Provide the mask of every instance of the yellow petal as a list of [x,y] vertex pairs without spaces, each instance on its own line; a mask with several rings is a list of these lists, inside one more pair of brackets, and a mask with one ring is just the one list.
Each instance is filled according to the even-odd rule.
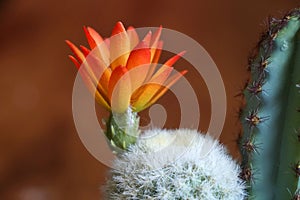
[[131,103],[133,111],[138,112],[144,110],[146,105],[154,96],[160,89],[162,86],[159,84],[145,84],[137,90],[132,94]]
[[178,72],[168,79],[164,85],[164,87],[161,87],[161,88],[153,97],[149,102],[147,102],[143,109],[145,109],[152,105],[153,104],[163,95],[167,92],[170,87],[180,79],[183,75],[187,73],[187,70],[185,70],[179,73]]

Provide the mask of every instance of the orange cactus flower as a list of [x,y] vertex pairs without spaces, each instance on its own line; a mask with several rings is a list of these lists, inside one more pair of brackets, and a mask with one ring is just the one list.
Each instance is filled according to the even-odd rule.
[[89,49],[83,46],[77,47],[68,40],[66,42],[75,56],[68,55],[78,69],[86,85],[95,96],[96,101],[109,110],[118,113],[124,113],[129,107],[135,112],[142,111],[157,101],[168,89],[172,85],[184,75],[188,71],[184,70],[171,76],[171,72],[174,71],[172,65],[182,56],[184,52],[178,54],[168,60],[158,69],[157,64],[160,57],[163,43],[160,39],[162,28],[161,26],[153,35],[150,31],[141,41],[139,38],[135,29],[131,26],[126,30],[121,22],[117,22],[112,32],[111,38],[103,39],[95,30],[90,27],[84,27],[84,31],[89,45]]

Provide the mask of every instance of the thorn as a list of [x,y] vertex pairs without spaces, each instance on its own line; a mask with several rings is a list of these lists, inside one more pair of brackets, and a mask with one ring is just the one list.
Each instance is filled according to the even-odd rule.
[[248,153],[252,153],[253,152],[259,154],[258,148],[259,149],[258,145],[254,143],[256,142],[253,141],[253,143],[250,139],[246,139],[248,140],[244,142],[242,146]]
[[295,132],[297,139],[297,141],[300,142],[300,128],[296,129],[295,128]]
[[251,179],[252,175],[251,169],[247,167],[245,168],[243,168],[241,173],[240,174],[240,178],[241,178],[246,181],[249,181]]
[[250,83],[249,85],[246,89],[259,100],[259,99],[258,95],[263,91],[263,87],[262,89],[263,83],[264,85],[263,79],[261,79],[257,81],[253,81],[251,85]]
[[249,126],[250,128],[255,127],[262,122],[263,122],[269,119],[269,117],[268,116],[262,117],[258,116],[258,109],[256,109],[254,110],[249,112],[249,114],[245,119],[249,124]]
[[295,173],[296,177],[299,178],[300,176],[300,161],[296,162],[298,163],[293,164],[292,169]]
[[250,167],[243,167],[241,172],[239,176],[240,178],[247,182],[251,182],[253,180],[253,176],[252,171]]
[[300,191],[298,190],[297,190],[294,195],[292,199],[293,200],[300,200]]

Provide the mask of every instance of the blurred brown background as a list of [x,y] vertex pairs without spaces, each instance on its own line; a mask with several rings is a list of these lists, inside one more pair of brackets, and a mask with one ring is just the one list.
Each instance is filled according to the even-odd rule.
[[[167,28],[173,29],[189,35],[203,45],[213,58],[219,68],[225,82],[228,104],[228,112],[225,127],[220,140],[229,147],[231,155],[238,156],[235,140],[239,132],[236,113],[240,104],[240,100],[233,97],[243,85],[247,74],[246,69],[248,52],[255,44],[263,27],[264,21],[268,15],[279,16],[289,9],[298,5],[298,1],[288,0],[263,0],[242,1],[238,0],[218,1],[199,0],[185,1],[178,0],[148,1],[132,0],[128,1],[74,0],[57,1],[53,0],[0,0],[0,65],[1,69],[0,78],[0,200],[64,200],[101,199],[99,187],[105,182],[107,168],[91,156],[82,144],[76,132],[72,118],[71,99],[73,82],[76,74],[76,69],[67,57],[70,52],[63,40],[69,39],[78,44],[86,44],[82,29],[82,25],[90,25],[100,32],[103,36],[108,36],[115,23],[119,20],[123,21],[126,26],[131,25],[138,27],[162,25]],[[201,94],[201,89],[206,87],[200,84],[197,88],[201,101],[200,106],[204,108],[202,116],[209,116],[209,101],[206,94]],[[160,102],[167,102],[174,96],[167,94]],[[204,118],[200,125],[205,127],[208,122]],[[193,79],[192,74],[187,74],[187,79]],[[169,124],[169,127],[176,127],[176,124]]]

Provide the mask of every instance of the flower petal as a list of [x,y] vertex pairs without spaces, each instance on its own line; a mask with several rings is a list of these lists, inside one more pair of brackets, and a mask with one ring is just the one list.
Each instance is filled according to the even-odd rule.
[[157,45],[159,41],[161,34],[162,30],[162,26],[160,26],[155,33],[154,33],[152,38],[151,39],[151,43],[150,44],[152,48],[156,48]]
[[130,99],[132,91],[131,90],[130,79],[128,71],[126,67],[120,66],[116,67],[114,71],[113,71],[109,82],[108,91],[109,99],[110,97],[111,107],[112,111],[118,113],[124,113],[128,108],[130,104]]
[[127,62],[126,66],[129,71],[131,82],[131,86],[133,91],[142,85],[147,75],[150,64],[150,59],[151,55],[150,50],[146,45],[144,41],[141,41],[139,45],[131,52]]
[[[81,50],[82,49],[84,53],[81,52],[74,44],[67,40],[66,42],[71,49],[75,55],[77,60],[75,58],[71,56],[70,58],[75,64],[78,68],[79,70],[84,72],[89,78],[95,86],[96,87],[97,85],[102,95],[107,96],[104,94],[108,93],[106,91],[101,84],[99,86],[98,84],[98,80],[100,79],[95,76],[96,69],[100,66],[94,67],[93,68],[95,69],[92,69],[90,65],[91,63],[91,62],[89,63],[86,59],[84,54],[89,55],[89,50],[85,47],[81,46]],[[77,61],[77,63],[75,63],[75,59]],[[80,63],[79,68],[78,65],[79,63]],[[77,59],[79,61],[78,63]],[[89,60],[91,60],[90,58]]]
[[78,70],[80,68],[80,64],[74,56],[70,55],[68,56],[73,63],[74,63]]
[[94,96],[97,102],[103,106],[108,110],[110,110],[110,107],[107,101],[100,93],[96,87],[96,86],[94,82],[91,78],[89,74],[84,68],[81,68],[78,70],[85,84],[88,88],[89,90]]
[[158,69],[158,70],[153,76],[150,80],[149,82],[152,82],[160,84],[164,83],[165,81],[168,77],[172,71],[173,69],[173,67],[170,67],[185,53],[184,51],[174,56],[167,61],[165,63],[162,67]]
[[164,85],[166,86],[162,87],[161,88],[153,97],[144,107],[143,109],[145,109],[153,104],[163,95],[167,92],[170,87],[178,81],[181,77],[187,73],[187,70],[183,70],[185,71],[182,71],[178,73],[178,72],[168,79]]
[[157,31],[156,31],[151,39],[150,45],[151,49],[151,61],[152,61],[155,55],[157,47],[158,47],[159,43],[159,39],[161,35],[162,27],[161,25]]
[[108,91],[108,85],[111,74],[111,69],[105,65],[105,64],[102,60],[98,58],[92,53],[86,57],[86,60],[92,71],[95,77],[98,82],[98,87],[104,97],[107,97]]
[[86,37],[91,48],[99,58],[101,58],[108,67],[109,64],[109,51],[108,47],[101,36],[92,28],[90,27],[84,27],[84,31],[86,35]]
[[65,40],[65,41],[71,50],[74,54],[76,58],[79,62],[80,63],[81,63],[85,60],[85,56],[84,55],[73,43],[68,40]]
[[127,32],[130,42],[130,50],[134,49],[139,42],[139,38],[137,33],[134,27],[130,26],[127,28]]
[[164,65],[171,66],[180,58],[187,52],[185,51],[183,51],[179,53],[171,58],[166,62],[165,63]]
[[112,35],[110,39],[110,52],[111,64],[111,68],[114,70],[116,67],[121,66],[125,66],[130,52],[130,43],[129,38],[125,29],[122,23],[120,22],[118,22],[115,26],[112,32]]
[[153,59],[151,60],[151,64],[149,68],[147,76],[145,80],[145,82],[149,81],[151,78],[155,70],[161,54],[162,50],[163,42],[161,41],[159,41],[157,45],[157,49],[156,47],[155,52]]
[[85,57],[87,57],[89,55],[90,51],[89,49],[81,45],[80,44],[80,48]]
[[152,36],[152,32],[150,30],[143,39],[143,40],[148,47],[150,47],[151,40]]
[[103,38],[92,28],[90,27],[86,27],[84,26],[83,28],[87,39],[89,44],[90,48],[93,49],[99,44],[103,42]]
[[132,108],[134,112],[139,112],[145,109],[146,104],[149,102],[160,89],[162,86],[159,84],[145,84],[133,93],[131,98],[131,102]]

